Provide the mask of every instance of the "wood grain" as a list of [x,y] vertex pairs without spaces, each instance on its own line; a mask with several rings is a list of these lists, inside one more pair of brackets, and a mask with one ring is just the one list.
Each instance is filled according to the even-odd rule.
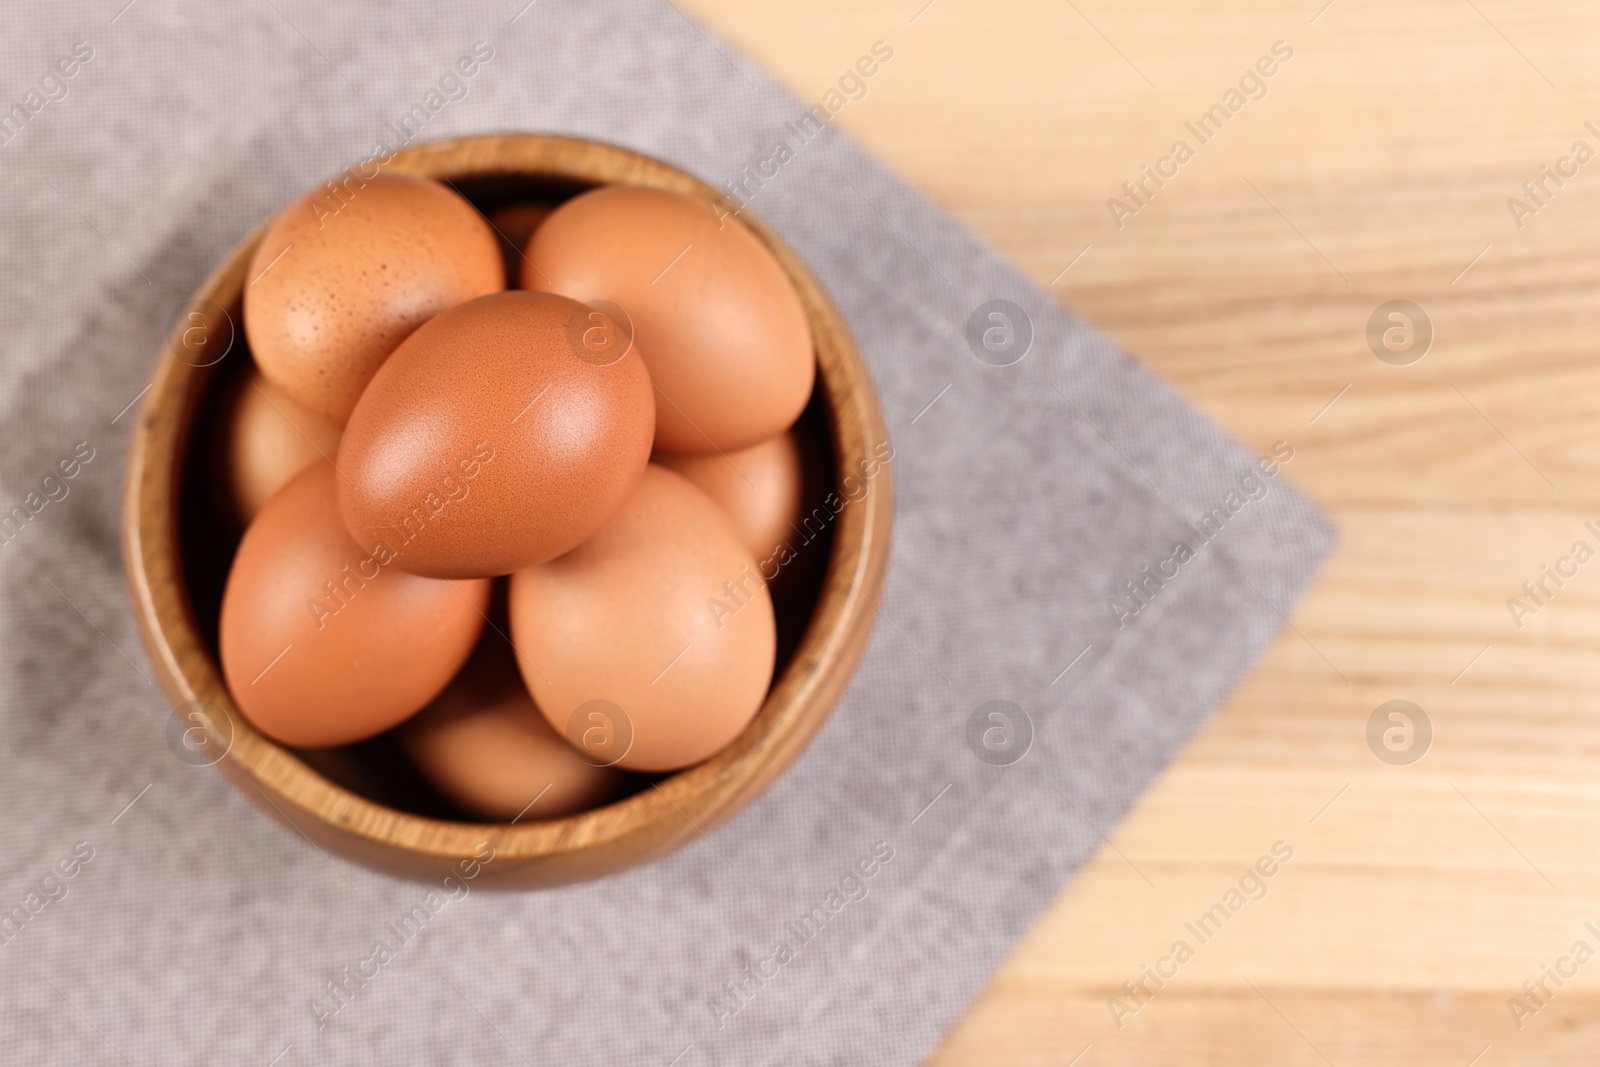
[[[813,101],[878,39],[896,52],[835,121],[902,176],[953,213],[1254,450],[1288,439],[1297,451],[1287,475],[1337,520],[1337,553],[1264,660],[1050,910],[931,1059],[938,1064],[1469,1064],[1592,1064],[1600,963],[1590,963],[1519,1030],[1504,1003],[1568,947],[1600,908],[1600,562],[1589,564],[1519,629],[1505,603],[1600,518],[1600,377],[1593,343],[1600,320],[1600,160],[1587,164],[1518,229],[1505,202],[1581,138],[1600,151],[1600,12],[1575,2],[1325,0],[1121,5],[1102,0],[771,1],[689,0],[684,7]],[[1297,850],[1270,890],[1119,1031],[1104,1004],[1278,838]],[[1105,205],[1279,39],[1295,57],[1119,231]],[[1367,749],[1363,729],[1375,706],[1398,697],[1421,704],[1436,728],[1431,752],[1413,766],[1386,766]],[[1428,356],[1406,368],[1379,362],[1363,340],[1368,315],[1393,297],[1420,303],[1437,332]]]
[[[660,857],[724,821],[753,799],[798,756],[833,708],[866,644],[886,569],[893,477],[874,452],[887,438],[875,391],[848,330],[810,274],[777,238],[747,213],[741,217],[775,254],[799,292],[815,340],[820,391],[832,436],[836,475],[859,474],[870,460],[876,472],[867,491],[837,512],[827,573],[809,627],[753,722],[732,744],[706,762],[594,812],[514,824],[453,823],[388,808],[337,784],[258,732],[237,712],[200,625],[185,576],[179,509],[194,428],[222,364],[198,366],[184,340],[193,320],[214,335],[241,321],[240,300],[260,229],[239,245],[198,291],[191,304],[201,320],[181,319],[165,347],[131,441],[123,517],[125,570],[145,643],[175,709],[199,700],[218,721],[210,730],[223,756],[218,766],[252,802],[329,852],[402,875],[433,879],[488,843],[494,862],[482,868],[485,885],[523,887],[584,880]],[[735,206],[677,169],[623,149],[562,138],[506,135],[424,145],[399,153],[384,170],[458,181],[505,176],[533,188],[551,180],[584,186],[615,181],[673,189],[731,213]],[[222,359],[243,359],[243,337]]]

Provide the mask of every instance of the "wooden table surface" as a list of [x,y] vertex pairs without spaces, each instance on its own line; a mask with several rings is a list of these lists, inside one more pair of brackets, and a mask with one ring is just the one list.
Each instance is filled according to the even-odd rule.
[[[1258,1064],[1592,1064],[1600,1060],[1600,965],[1573,943],[1600,954],[1600,656],[1600,563],[1572,546],[1600,551],[1600,460],[1596,327],[1600,317],[1600,142],[1600,5],[1496,0],[1115,3],[1104,0],[685,0],[683,7],[763,63],[802,98],[816,100],[878,39],[895,55],[836,120],[854,137],[1257,452],[1285,439],[1297,450],[1287,475],[1335,519],[1340,545],[1264,659],[1037,924],[940,1048],[926,1050],[934,1065]],[[1268,888],[1118,1028],[1106,1002],[1156,961],[1278,839],[1295,850]],[[1394,698],[1421,706],[1434,732],[1425,757],[1404,766],[1379,760],[1366,739],[1373,710]],[[1406,366],[1377,359],[1367,340],[1368,318],[1392,299],[1413,300],[1433,327],[1429,351]],[[1293,52],[1203,145],[1187,128],[1281,40]],[[1169,177],[1115,226],[1107,203],[1184,139],[1194,153]]]

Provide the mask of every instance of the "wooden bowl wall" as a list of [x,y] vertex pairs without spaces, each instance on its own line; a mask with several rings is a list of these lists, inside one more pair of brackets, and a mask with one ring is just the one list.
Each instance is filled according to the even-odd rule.
[[[132,436],[122,520],[126,574],[144,642],[175,710],[204,709],[207,715],[184,722],[204,729],[223,773],[253,802],[325,851],[395,874],[433,880],[493,848],[477,884],[507,887],[550,885],[589,879],[656,859],[717,826],[750,802],[796,759],[835,705],[864,649],[885,573],[892,506],[891,464],[883,463],[864,494],[831,519],[831,550],[813,610],[759,713],[736,741],[709,761],[650,784],[609,806],[568,817],[504,825],[408,812],[384,794],[382,774],[339,773],[340,755],[292,751],[264,737],[238,712],[219,670],[215,641],[218,602],[238,531],[219,532],[204,460],[210,411],[224,376],[248,359],[240,309],[248,268],[265,223],[235,248],[198,290],[168,337]],[[674,189],[728,212],[735,206],[710,187],[669,165],[619,147],[560,137],[504,134],[422,145],[399,152],[384,170],[445,179],[479,202],[562,197],[595,184],[620,183]],[[840,316],[798,258],[756,219],[740,216],[788,272],[807,312],[819,367],[812,411],[830,438],[833,484],[840,484],[888,441],[877,398],[862,359]]]

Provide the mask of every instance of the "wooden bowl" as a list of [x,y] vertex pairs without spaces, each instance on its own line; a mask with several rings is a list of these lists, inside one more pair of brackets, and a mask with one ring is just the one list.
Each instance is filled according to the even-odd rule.
[[[370,752],[309,753],[286,748],[261,735],[238,711],[221,676],[216,649],[216,625],[222,585],[239,533],[218,527],[220,506],[205,475],[209,417],[225,377],[249,362],[240,311],[247,270],[266,222],[230,252],[173,322],[132,436],[122,520],[126,576],[146,647],[183,727],[200,731],[198,751],[221,754],[189,762],[215,762],[248,798],[321,849],[391,873],[431,880],[493,852],[477,885],[541,886],[589,879],[651,861],[706,833],[748,804],[798,757],[837,702],[867,642],[887,564],[892,497],[885,428],[871,379],[843,320],[800,260],[757,220],[739,217],[774,254],[793,282],[809,319],[819,371],[811,413],[831,445],[832,482],[868,487],[825,523],[832,535],[826,570],[816,582],[814,608],[795,630],[790,650],[758,715],[730,746],[706,762],[654,782],[606,807],[562,818],[499,825],[417,812],[398,771]],[[672,166],[616,146],[550,136],[504,134],[409,147],[384,169],[448,181],[484,209],[519,199],[554,199],[606,182],[677,190],[730,213],[736,206],[707,185]],[[874,476],[863,482],[861,462],[882,463]]]

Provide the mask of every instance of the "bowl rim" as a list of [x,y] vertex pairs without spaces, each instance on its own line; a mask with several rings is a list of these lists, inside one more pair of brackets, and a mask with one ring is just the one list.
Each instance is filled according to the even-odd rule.
[[[217,765],[256,805],[307,837],[366,864],[418,877],[490,846],[498,871],[522,871],[526,884],[551,884],[597,876],[660,857],[737,813],[796,759],[831,712],[857,665],[878,612],[876,598],[885,578],[893,503],[892,449],[870,375],[843,318],[799,257],[771,230],[719,191],[671,164],[622,146],[566,136],[506,132],[411,145],[380,164],[383,172],[437,178],[454,188],[454,181],[502,176],[580,185],[635,184],[682,191],[743,222],[777,259],[800,295],[812,331],[818,382],[832,445],[835,490],[851,475],[868,485],[860,499],[843,500],[832,516],[833,540],[821,591],[799,644],[747,729],[717,755],[604,807],[546,820],[508,823],[452,821],[391,808],[331,781],[290,750],[262,736],[238,710],[198,625],[182,568],[179,509],[182,480],[201,403],[216,371],[181,358],[186,315],[176,315],[133,429],[126,472],[122,520],[124,562],[130,597],[147,650],[176,713],[196,703],[228,721],[204,720],[213,743],[227,746]],[[230,250],[184,306],[232,320],[256,246],[273,218],[269,216]],[[865,478],[855,464],[874,451],[882,458],[876,473]],[[352,167],[345,175],[373,177]]]

